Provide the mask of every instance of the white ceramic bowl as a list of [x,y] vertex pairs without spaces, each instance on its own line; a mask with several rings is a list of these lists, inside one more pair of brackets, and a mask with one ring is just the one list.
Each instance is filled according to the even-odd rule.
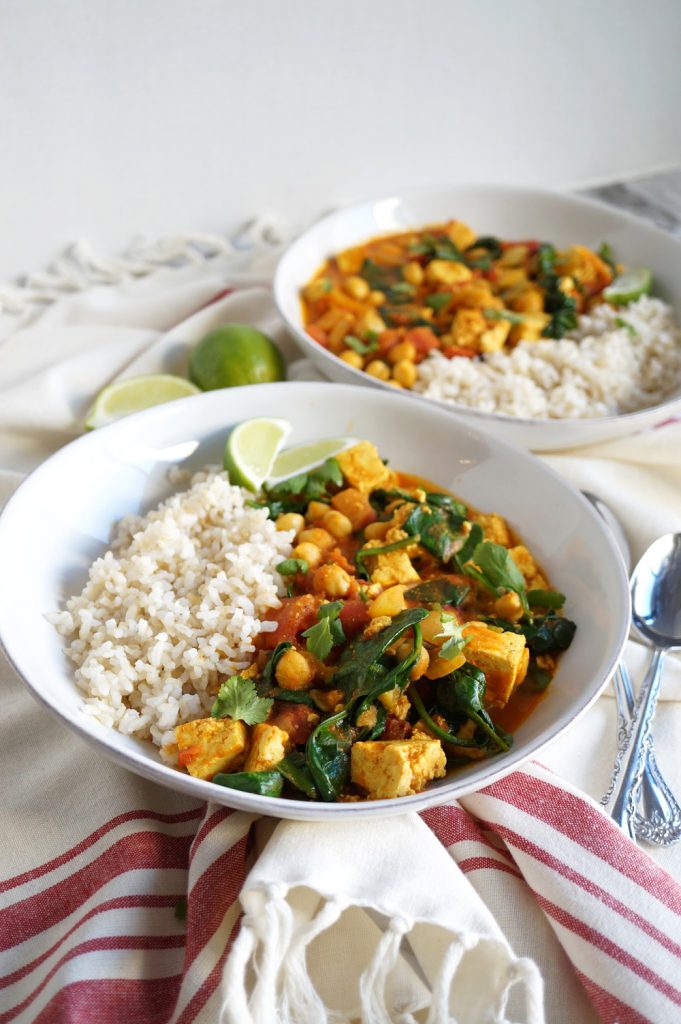
[[[334,381],[359,384],[389,390],[391,386],[353,368],[315,342],[304,330],[299,292],[329,256],[382,233],[388,233],[455,218],[466,222],[481,235],[491,234],[504,238],[539,238],[563,247],[577,242],[595,248],[607,240],[620,260],[632,266],[648,266],[653,270],[655,294],[669,302],[681,318],[681,244],[671,236],[631,216],[603,204],[570,195],[506,186],[460,186],[416,191],[358,204],[332,213],[301,235],[287,250],[277,268],[274,287],[278,309],[301,348],[323,375]],[[445,408],[469,419],[471,423],[504,439],[536,451],[557,450],[586,445],[640,431],[681,414],[681,386],[664,403],[637,412],[615,416],[568,420],[521,418],[482,412],[425,398],[414,392],[407,392],[413,399]]]
[[[150,409],[80,438],[49,459],[22,484],[0,517],[0,562],[5,583],[0,594],[0,638],[9,658],[35,698],[106,756],[152,780],[201,799],[288,818],[325,820],[417,810],[461,795],[507,773],[551,741],[595,700],[614,668],[626,638],[629,618],[629,593],[622,563],[605,525],[582,496],[532,456],[478,432],[444,410],[391,393],[332,384],[288,383],[216,391]],[[553,584],[569,596],[565,612],[579,623],[574,643],[563,657],[550,693],[517,732],[510,754],[471,764],[413,797],[356,804],[316,804],[245,794],[193,778],[162,764],[154,746],[106,728],[80,711],[81,699],[73,681],[73,668],[62,652],[62,639],[45,618],[83,585],[91,562],[106,549],[112,521],[128,513],[143,513],[173,491],[167,472],[175,463],[193,469],[220,462],[226,434],[233,424],[258,414],[286,417],[294,424],[290,444],[326,436],[351,435],[371,439],[395,467],[427,477],[483,510],[502,512],[544,565]]]

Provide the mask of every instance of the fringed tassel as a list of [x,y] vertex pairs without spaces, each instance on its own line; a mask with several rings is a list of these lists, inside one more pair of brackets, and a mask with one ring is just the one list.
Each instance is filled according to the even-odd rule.
[[241,921],[240,930],[234,942],[224,967],[221,987],[222,1001],[218,1020],[220,1024],[253,1024],[253,1018],[249,1008],[246,980],[246,971],[255,947],[255,933],[253,925],[248,916],[244,916]]
[[251,1001],[251,1011],[254,1024],[276,1024],[280,1019],[277,994],[279,974],[290,943],[293,924],[293,915],[292,910],[286,899],[286,891],[283,886],[267,886],[266,894],[267,900],[259,922],[258,935],[262,956],[255,962],[256,978]]
[[359,987],[361,1015],[362,1024],[392,1024],[394,1018],[386,1006],[385,993],[387,979],[397,960],[403,935],[411,929],[413,923],[402,917],[396,917],[391,920],[386,931],[379,942],[371,962],[360,978]]
[[525,990],[526,1016],[527,1024],[544,1024],[545,1019],[543,1007],[544,1001],[544,986],[542,977],[535,962],[528,958],[519,958],[512,967],[513,980],[519,980],[524,982]]
[[478,936],[459,935],[450,944],[444,956],[433,985],[430,1010],[425,1024],[441,1024],[449,1020],[449,1010],[451,990],[454,976],[465,953],[474,948],[480,940]]
[[336,923],[346,906],[345,902],[335,898],[326,902],[308,925],[302,927],[298,933],[293,936],[283,967],[282,991],[283,1014],[284,1020],[294,1021],[298,1024],[328,1024],[329,1012],[319,996],[312,982],[307,969],[306,956],[308,946],[318,935]]

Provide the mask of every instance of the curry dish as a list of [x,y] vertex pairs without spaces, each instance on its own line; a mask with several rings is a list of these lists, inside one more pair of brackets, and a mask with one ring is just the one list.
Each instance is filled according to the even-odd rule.
[[179,765],[192,775],[221,785],[262,794],[329,801],[392,798],[416,793],[457,765],[503,753],[511,747],[513,731],[549,687],[560,654],[572,641],[576,625],[561,614],[565,596],[552,589],[529,550],[514,536],[501,514],[472,512],[455,497],[387,467],[372,444],[363,440],[312,470],[263,491],[253,502],[266,507],[278,530],[293,532],[292,555],[277,566],[289,594],[271,615],[272,631],[259,634],[257,655],[250,667],[222,682],[210,715],[175,727]]
[[435,349],[448,358],[459,357],[477,358],[485,354],[512,349],[520,340],[558,339],[577,326],[577,316],[599,302],[618,269],[606,244],[597,253],[579,244],[562,251],[536,240],[504,241],[491,236],[479,237],[463,222],[452,221],[439,225],[376,238],[330,258],[302,291],[303,317],[308,335],[349,365],[396,386],[411,389],[417,379],[416,365]]

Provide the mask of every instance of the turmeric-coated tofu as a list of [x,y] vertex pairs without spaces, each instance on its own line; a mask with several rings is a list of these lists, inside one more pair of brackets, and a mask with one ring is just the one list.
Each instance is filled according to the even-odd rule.
[[446,757],[439,739],[434,739],[422,733],[404,740],[358,742],[353,745],[351,753],[351,780],[366,790],[369,799],[380,799],[406,796],[421,792],[430,780],[445,777]]
[[470,519],[482,527],[484,540],[492,542],[509,548],[512,542],[510,533],[505,519],[499,515],[494,513],[490,514],[476,513],[470,514]]
[[451,332],[452,344],[468,348],[476,351],[480,351],[480,340],[487,329],[487,322],[479,309],[462,308],[457,310],[452,325]]
[[[410,557],[405,549],[399,549],[375,556],[375,562],[370,571],[372,584],[380,584],[383,589],[398,584],[417,583],[420,579],[419,575],[413,566]],[[384,540],[369,540],[363,549],[368,553],[372,547],[380,547],[384,545]],[[404,531],[398,531],[401,535]]]
[[185,723],[176,727],[175,732],[180,764],[186,767],[191,776],[203,779],[211,779],[216,773],[230,771],[241,764],[248,740],[248,732],[244,723],[227,718],[220,719],[208,718]]
[[511,325],[509,321],[505,320],[499,320],[487,326],[480,338],[480,350],[483,352],[494,352],[502,349],[511,329]]
[[340,491],[332,497],[331,502],[333,508],[341,512],[349,518],[354,531],[362,529],[376,518],[376,514],[366,494],[354,487],[349,487]]
[[369,494],[373,489],[392,486],[395,481],[395,474],[383,463],[375,446],[367,441],[362,441],[340,453],[336,457],[342,472],[348,484],[365,494]]
[[481,622],[474,621],[466,624],[463,630],[463,635],[468,641],[464,649],[466,661],[476,666],[485,674],[487,684],[484,702],[487,707],[492,706],[499,707],[506,704],[516,686],[522,682],[527,672],[529,654],[524,636],[511,631],[498,631]]
[[527,589],[546,589],[548,586],[547,579],[543,576],[532,555],[524,545],[518,545],[509,549],[509,553],[515,563],[525,578]]
[[289,734],[274,724],[260,723],[253,727],[251,746],[243,770],[251,772],[265,771],[274,768],[284,758],[289,740]]

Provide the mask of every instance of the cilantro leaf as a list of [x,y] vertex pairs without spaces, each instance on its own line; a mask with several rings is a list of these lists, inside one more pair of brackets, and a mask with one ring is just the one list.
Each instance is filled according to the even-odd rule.
[[211,710],[211,716],[215,718],[229,717],[235,720],[240,720],[249,725],[254,725],[265,721],[273,703],[271,699],[259,697],[253,680],[236,675],[223,682]]
[[603,242],[597,251],[597,255],[606,263],[614,275],[617,273],[616,264],[613,251],[609,243]]
[[528,603],[530,607],[537,607],[551,609],[557,609],[562,608],[566,600],[565,595],[557,591],[540,589],[533,589],[527,592]]
[[318,622],[301,634],[306,638],[306,650],[323,662],[329,655],[333,647],[345,641],[345,635],[339,615],[343,607],[343,601],[335,601],[321,606],[318,611]]
[[468,638],[463,636],[463,624],[459,624],[455,616],[445,612],[441,612],[441,616],[442,632],[436,636],[447,638],[440,650],[438,656],[443,659],[448,660],[453,658],[460,653],[468,642]]
[[520,598],[525,612],[529,611],[524,577],[514,561],[507,548],[487,541],[483,541],[477,545],[471,557],[472,564],[467,564],[464,568],[464,572],[482,584],[489,592],[498,598],[502,593],[502,588],[517,593]]
[[378,349],[378,341],[376,337],[370,339],[365,343],[353,335],[347,334],[344,339],[344,343],[355,352],[361,355],[365,355],[373,352]]

